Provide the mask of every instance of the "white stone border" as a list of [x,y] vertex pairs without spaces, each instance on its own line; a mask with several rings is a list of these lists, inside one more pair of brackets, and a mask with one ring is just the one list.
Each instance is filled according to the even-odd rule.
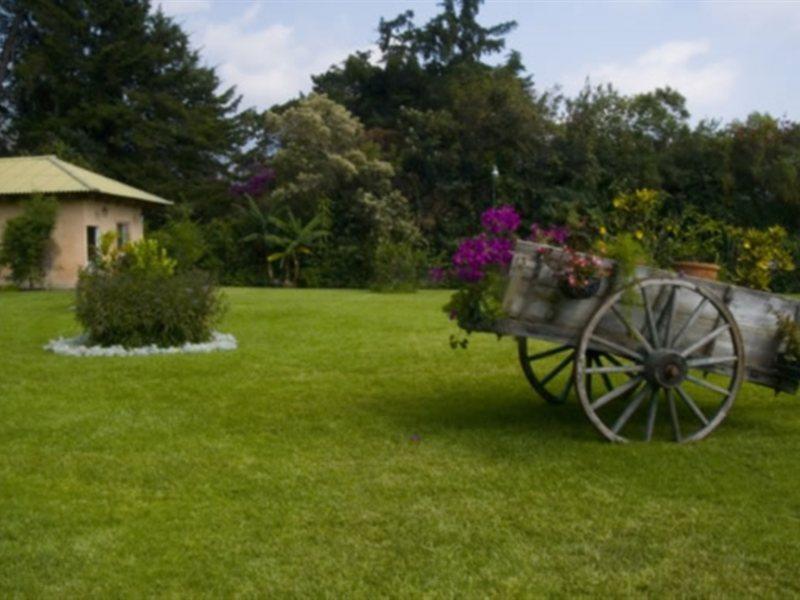
[[87,337],[83,335],[71,338],[58,338],[47,343],[43,348],[60,355],[75,356],[109,357],[132,356],[144,356],[164,354],[193,353],[207,353],[217,351],[235,350],[238,346],[236,338],[231,334],[213,332],[211,341],[200,343],[187,343],[181,346],[165,347],[160,347],[153,345],[131,348],[125,348],[119,345],[105,347],[86,345]]

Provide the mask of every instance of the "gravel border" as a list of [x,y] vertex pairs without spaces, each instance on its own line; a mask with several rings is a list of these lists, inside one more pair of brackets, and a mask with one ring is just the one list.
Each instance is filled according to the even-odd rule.
[[106,347],[86,345],[87,339],[85,335],[69,338],[58,338],[47,343],[43,348],[60,355],[73,356],[110,357],[133,356],[145,356],[167,354],[192,353],[207,353],[217,351],[224,351],[235,350],[238,346],[236,338],[231,334],[213,332],[211,341],[200,343],[188,343],[181,346],[165,347],[160,347],[153,345],[131,348],[125,348],[119,345]]

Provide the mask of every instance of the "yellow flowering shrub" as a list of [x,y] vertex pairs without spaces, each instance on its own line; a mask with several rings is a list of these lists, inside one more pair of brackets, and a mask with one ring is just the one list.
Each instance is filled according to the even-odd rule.
[[608,232],[615,237],[625,234],[630,234],[652,255],[659,243],[659,237],[662,230],[661,223],[665,197],[661,191],[650,189],[639,189],[632,192],[618,194],[612,201],[612,210],[608,216],[607,227],[602,227],[599,234],[604,235]]
[[736,258],[736,262],[733,272],[735,282],[755,289],[768,290],[773,274],[777,271],[792,271],[796,267],[785,245],[787,234],[786,230],[780,226],[772,226],[765,230],[750,228],[739,231]]

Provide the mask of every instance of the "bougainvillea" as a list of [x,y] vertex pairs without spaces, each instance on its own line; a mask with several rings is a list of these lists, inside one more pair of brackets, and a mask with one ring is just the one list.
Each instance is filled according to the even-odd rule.
[[[481,216],[482,232],[461,242],[452,257],[451,264],[448,268],[433,268],[430,273],[431,281],[437,283],[448,279],[458,288],[444,308],[451,319],[456,321],[460,327],[468,332],[478,329],[492,329],[493,323],[502,317],[502,296],[504,292],[507,272],[513,256],[516,234],[521,224],[520,216],[511,204],[487,209]],[[571,286],[578,286],[587,282],[592,274],[603,269],[602,263],[597,259],[572,253],[568,255],[575,259],[561,266],[566,283]],[[540,251],[549,254],[552,245],[565,246],[571,235],[570,229],[562,224],[544,227],[535,222],[530,229],[530,239],[536,242],[549,245],[541,247]],[[466,338],[459,339],[451,336],[451,347],[466,347]]]
[[540,243],[550,243],[558,245],[565,245],[570,236],[570,231],[569,227],[555,225],[548,228],[543,227],[537,223],[532,223],[530,230],[530,240]]
[[276,176],[275,171],[269,167],[259,166],[254,171],[252,175],[243,183],[232,184],[230,188],[230,193],[235,196],[240,196],[247,195],[255,198],[263,194],[271,183],[275,180]]
[[510,205],[504,205],[499,207],[486,209],[481,217],[481,223],[483,228],[487,233],[495,235],[514,235],[520,225],[521,219],[514,207]]
[[487,268],[496,267],[506,268],[510,262],[513,252],[513,239],[498,237],[489,237],[485,233],[478,236],[464,240],[459,246],[452,259],[454,273],[457,278],[465,282],[472,283],[479,281],[485,276]]
[[[521,219],[516,210],[510,204],[486,210],[481,216],[482,233],[461,242],[452,258],[450,268],[437,274],[454,280],[459,287],[444,309],[450,318],[457,321],[460,327],[468,331],[490,324],[501,316],[501,299],[505,276],[513,255],[513,249]],[[451,346],[456,347],[465,347],[467,341],[451,339]]]

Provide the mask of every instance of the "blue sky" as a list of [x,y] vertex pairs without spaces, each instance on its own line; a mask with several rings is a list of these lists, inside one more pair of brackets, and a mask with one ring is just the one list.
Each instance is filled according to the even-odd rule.
[[[508,47],[518,49],[539,90],[559,86],[570,95],[580,88],[588,76],[593,83],[610,81],[624,92],[638,92],[669,84],[686,95],[694,120],[705,117],[742,118],[755,109],[800,121],[800,1],[720,2],[592,2],[488,0],[480,13],[484,25],[514,19],[519,27],[508,37]],[[235,84],[244,97],[245,104],[265,108],[311,89],[310,76],[344,59],[352,50],[374,48],[379,18],[390,18],[410,7],[421,24],[438,11],[436,1],[296,0],[154,0],[185,27],[207,63],[216,67],[225,84]]]

